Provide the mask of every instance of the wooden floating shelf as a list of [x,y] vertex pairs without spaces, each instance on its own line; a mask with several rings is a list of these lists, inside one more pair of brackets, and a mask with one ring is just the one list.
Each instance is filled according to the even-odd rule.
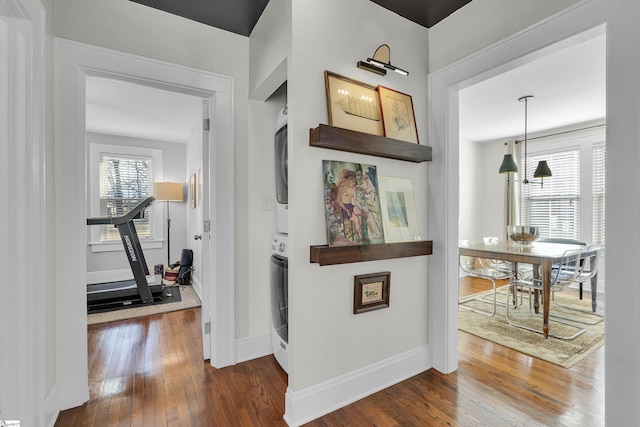
[[309,145],[311,146],[382,157],[419,163],[432,160],[432,147],[374,135],[367,134],[351,130],[321,124],[316,128],[310,130],[310,138]]
[[360,262],[428,255],[432,255],[432,241],[412,241],[408,242],[389,243],[381,244],[331,247],[326,245],[310,246],[310,263],[317,263],[321,266]]

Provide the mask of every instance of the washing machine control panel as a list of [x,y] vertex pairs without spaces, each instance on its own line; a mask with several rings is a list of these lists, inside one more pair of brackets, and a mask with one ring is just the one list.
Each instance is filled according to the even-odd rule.
[[288,235],[284,234],[277,234],[273,236],[271,247],[271,251],[272,255],[277,255],[282,257],[287,258]]

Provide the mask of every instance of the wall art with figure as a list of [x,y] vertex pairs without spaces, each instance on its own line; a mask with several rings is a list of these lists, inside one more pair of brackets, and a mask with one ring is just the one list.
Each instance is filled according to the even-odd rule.
[[323,160],[324,194],[328,242],[329,246],[363,245],[384,243],[384,235],[380,205],[378,186],[378,180],[376,166],[347,162]]

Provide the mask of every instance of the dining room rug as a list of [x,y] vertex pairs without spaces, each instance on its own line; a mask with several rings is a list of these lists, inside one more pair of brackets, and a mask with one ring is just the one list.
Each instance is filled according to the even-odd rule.
[[[572,340],[564,340],[552,337],[545,339],[543,335],[511,325],[506,321],[506,310],[504,304],[506,300],[506,286],[498,289],[496,314],[490,317],[467,310],[459,309],[458,321],[460,330],[529,355],[566,368],[570,368],[591,354],[604,344],[604,321],[597,322],[603,318],[597,314],[581,313],[555,305],[551,305],[551,313],[574,321],[581,320],[595,325],[583,325],[575,323],[586,329],[585,333]],[[526,325],[542,330],[542,317],[533,313],[529,308],[528,298],[525,294],[522,305],[515,309],[509,309],[510,317]],[[491,309],[491,304],[487,298],[493,291],[486,291],[460,299],[460,304],[485,310]],[[591,306],[590,298],[581,300],[572,295],[563,295],[563,292],[556,292],[555,301],[573,308],[589,310]],[[555,321],[552,316],[549,323],[550,332],[559,335],[571,335],[577,329]]]
[[157,304],[137,306],[129,308],[106,312],[88,314],[87,319],[87,324],[90,325],[142,317],[150,315],[176,311],[191,308],[198,307],[202,304],[199,297],[192,285],[179,285],[179,294],[180,298],[176,298],[176,302],[169,302],[161,304]]

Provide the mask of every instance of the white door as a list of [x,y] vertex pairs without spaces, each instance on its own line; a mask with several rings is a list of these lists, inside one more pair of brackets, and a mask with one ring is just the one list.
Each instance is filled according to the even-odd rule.
[[211,359],[211,354],[215,354],[212,349],[211,330],[211,299],[214,283],[214,275],[211,274],[212,269],[211,258],[211,254],[214,253],[211,249],[212,244],[211,221],[210,214],[211,210],[210,205],[211,197],[210,190],[212,187],[210,182],[212,159],[212,146],[210,127],[210,99],[203,99],[203,121],[202,144],[202,157],[203,161],[202,170],[202,207],[201,242],[202,307],[201,311],[202,321],[202,326],[203,348],[204,359]]

